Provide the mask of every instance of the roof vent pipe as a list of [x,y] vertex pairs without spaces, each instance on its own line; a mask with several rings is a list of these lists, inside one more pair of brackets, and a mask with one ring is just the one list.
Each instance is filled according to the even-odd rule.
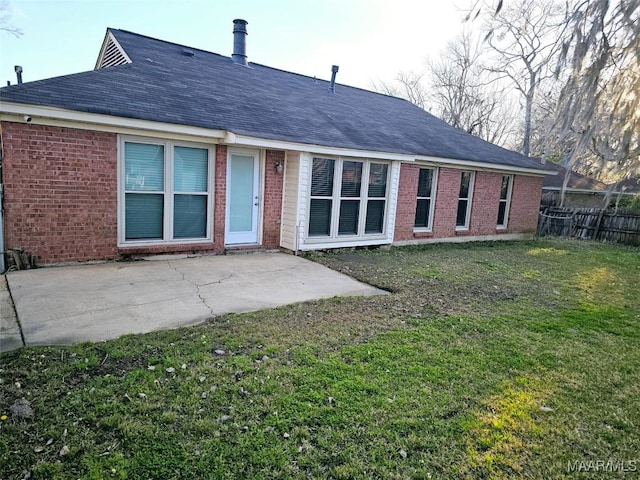
[[233,31],[234,37],[232,61],[236,64],[247,66],[246,43],[247,30],[246,29],[247,21],[240,19],[233,20],[234,27]]
[[331,93],[335,93],[335,83],[336,75],[339,69],[339,66],[333,64],[332,69],[332,73],[331,80],[329,88],[329,92]]
[[22,84],[23,83],[22,78],[22,74],[23,70],[22,66],[16,65],[14,68],[14,70],[17,76],[17,82],[18,84]]

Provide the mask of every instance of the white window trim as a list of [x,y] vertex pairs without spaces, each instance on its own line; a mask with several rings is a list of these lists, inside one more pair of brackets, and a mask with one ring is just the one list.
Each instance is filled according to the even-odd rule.
[[[470,173],[471,175],[469,183],[468,197],[460,197],[460,193],[458,190],[458,195],[456,207],[456,231],[465,231],[469,230],[470,226],[471,214],[473,199],[475,182],[476,172],[471,170],[461,170],[460,173],[460,183],[462,178],[462,174],[466,172]],[[465,215],[465,224],[460,226],[457,225],[457,212],[459,201],[464,199],[468,200],[467,201],[467,207]],[[458,188],[460,189],[460,185]]]
[[[117,208],[118,212],[117,219],[118,248],[135,247],[210,243],[213,241],[214,187],[215,147],[206,144],[145,137],[126,136],[122,135],[118,137],[117,166]],[[164,195],[163,239],[125,240],[125,175],[124,146],[126,142],[160,145],[164,147],[165,154],[164,163],[164,188],[162,192],[157,192]],[[206,237],[173,239],[173,197],[175,193],[173,189],[173,170],[174,154],[172,149],[177,146],[207,149],[208,155],[208,173],[207,212]]]
[[[385,160],[344,157],[336,157],[324,155],[310,155],[309,160],[309,179],[306,190],[306,216],[307,220],[304,231],[304,243],[308,245],[315,245],[325,244],[338,245],[342,243],[366,242],[372,241],[376,244],[381,243],[378,241],[388,239],[387,231],[389,224],[389,212],[391,197],[392,162]],[[314,158],[321,158],[335,161],[334,166],[333,188],[331,212],[330,231],[329,235],[323,236],[309,236],[310,207],[312,198],[328,198],[330,197],[316,196],[312,197],[311,193],[312,179],[312,167]],[[354,200],[358,198],[361,208],[359,212],[357,235],[338,235],[340,205],[341,199]],[[341,193],[342,181],[342,168],[345,161],[350,161],[363,163],[360,197],[342,197]],[[387,164],[386,193],[385,197],[368,197],[368,182],[371,163]],[[365,234],[366,216],[369,199],[385,200],[385,205],[382,232]],[[365,188],[364,179],[367,179]]]
[[432,166],[420,166],[420,169],[430,169],[434,170],[432,179],[431,192],[431,197],[419,197],[416,192],[416,200],[415,204],[417,210],[417,200],[430,198],[429,221],[427,227],[415,227],[415,213],[414,216],[414,232],[432,232],[433,228],[433,220],[435,209],[438,180],[439,168]]
[[[507,198],[503,200],[504,199],[499,198],[499,204],[505,201],[505,205],[504,222],[501,224],[497,224],[497,229],[506,229],[508,226],[508,224],[510,209],[512,193],[514,180],[514,175],[503,175],[503,177],[509,177],[509,183],[507,191]],[[500,192],[501,194],[501,187]]]

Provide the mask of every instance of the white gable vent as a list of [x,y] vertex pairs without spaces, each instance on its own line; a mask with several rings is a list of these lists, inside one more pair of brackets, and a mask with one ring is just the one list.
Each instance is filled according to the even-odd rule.
[[108,31],[98,58],[95,69],[99,69],[107,67],[122,65],[130,63],[132,62],[110,31]]

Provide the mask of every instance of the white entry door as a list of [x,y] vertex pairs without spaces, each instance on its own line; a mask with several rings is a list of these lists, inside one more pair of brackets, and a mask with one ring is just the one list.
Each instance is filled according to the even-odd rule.
[[229,245],[238,244],[253,244],[258,243],[258,230],[260,205],[259,190],[259,157],[257,153],[230,153],[228,157],[227,168],[226,222],[225,235],[225,244]]

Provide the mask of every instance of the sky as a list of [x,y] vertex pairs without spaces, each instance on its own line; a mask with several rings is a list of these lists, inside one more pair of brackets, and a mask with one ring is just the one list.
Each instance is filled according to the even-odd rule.
[[247,53],[249,61],[297,73],[329,80],[332,65],[340,66],[337,83],[370,89],[374,81],[391,81],[399,71],[419,70],[424,67],[425,57],[436,57],[439,51],[460,32],[464,15],[460,9],[467,1],[437,0],[4,0],[11,8],[10,24],[21,29],[24,34],[18,38],[0,30],[0,86],[16,83],[15,65],[22,65],[24,82],[85,71],[93,69],[107,28],[118,28],[188,46],[231,56],[233,19],[240,18],[248,21]]

